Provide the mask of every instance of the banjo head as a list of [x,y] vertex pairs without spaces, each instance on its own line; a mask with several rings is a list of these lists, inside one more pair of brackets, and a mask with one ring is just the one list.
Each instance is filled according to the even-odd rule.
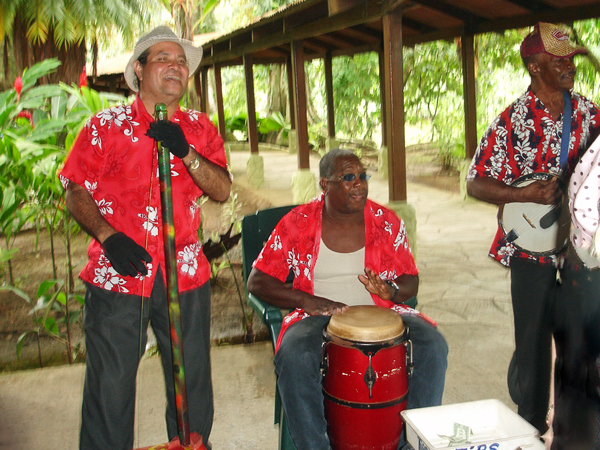
[[[510,242],[523,252],[536,256],[549,256],[557,253],[565,247],[568,239],[570,228],[570,215],[565,194],[562,203],[558,205],[545,205],[534,203],[509,203],[501,206],[498,214],[500,226]],[[512,186],[523,187],[540,180],[550,180],[556,176],[546,173],[532,173],[519,178],[512,183]],[[547,220],[550,216],[553,220]],[[547,222],[552,222],[549,226]]]

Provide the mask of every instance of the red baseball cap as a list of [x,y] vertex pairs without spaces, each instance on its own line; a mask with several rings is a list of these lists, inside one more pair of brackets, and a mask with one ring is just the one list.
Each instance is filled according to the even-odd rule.
[[541,53],[546,53],[555,57],[562,58],[567,58],[577,54],[586,54],[589,52],[582,47],[571,44],[567,35],[555,25],[550,23],[538,22],[534,27],[533,31],[527,35],[521,43],[520,52],[522,58],[524,58]]

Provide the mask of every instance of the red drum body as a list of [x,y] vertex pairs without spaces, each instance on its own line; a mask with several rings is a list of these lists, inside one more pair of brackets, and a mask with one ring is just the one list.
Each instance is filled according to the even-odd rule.
[[406,338],[408,331],[404,326],[400,315],[389,309],[376,306],[352,306],[346,313],[333,316],[324,334],[324,371],[323,390],[325,398],[325,411],[332,450],[396,450],[398,445],[403,425],[400,412],[406,409],[408,390],[407,366],[412,369],[410,343]]

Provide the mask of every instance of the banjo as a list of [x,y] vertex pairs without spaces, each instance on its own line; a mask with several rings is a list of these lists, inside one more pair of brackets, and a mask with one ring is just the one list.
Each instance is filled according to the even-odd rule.
[[[517,202],[504,204],[498,210],[498,222],[505,235],[505,241],[514,245],[520,250],[533,256],[546,256],[558,253],[565,247],[569,235],[570,225],[570,216],[567,204],[567,196],[563,194],[563,201],[556,205],[546,205],[528,202],[522,203]],[[511,186],[523,187],[536,181],[553,179],[556,175],[541,172],[539,173],[531,173],[518,178],[513,182]]]
[[[514,245],[522,251],[533,256],[548,256],[558,253],[566,246],[570,229],[570,216],[567,195],[563,195],[560,203],[556,205],[546,205],[528,202],[522,203],[517,202],[505,204],[500,207],[498,213],[498,221],[505,235],[505,241]],[[571,120],[565,118],[571,118],[572,114],[571,98],[569,93],[566,89],[563,93],[564,105],[562,134],[561,140],[560,167],[566,169],[568,161],[570,135],[571,129]],[[557,176],[547,173],[539,172],[525,175],[516,179],[511,185],[518,187],[524,187],[536,181],[549,181]]]

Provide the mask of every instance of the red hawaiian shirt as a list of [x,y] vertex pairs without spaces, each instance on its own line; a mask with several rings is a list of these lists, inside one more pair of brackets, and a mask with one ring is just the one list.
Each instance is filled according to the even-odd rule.
[[[273,231],[254,264],[257,269],[282,281],[286,280],[291,269],[294,275],[293,288],[314,294],[314,264],[319,254],[324,196],[321,195],[309,203],[296,207],[283,217]],[[394,279],[403,274],[417,275],[418,271],[407,238],[404,222],[392,211],[368,199],[364,210],[365,226],[365,266],[377,272],[382,279],[387,280]],[[419,314],[418,312],[404,305],[398,305],[389,300],[384,300],[372,293],[372,299],[376,305],[395,309],[398,313]],[[284,333],[290,325],[308,316],[302,309],[298,308],[288,315],[284,320],[277,344],[277,349]]]
[[[131,277],[118,274],[108,260],[99,242],[93,239],[88,249],[89,260],[80,275],[83,280],[103,289],[134,295],[150,296],[158,266],[165,268],[157,153],[155,141],[145,135],[153,118],[147,111],[138,96],[132,105],[118,106],[100,112],[90,119],[78,136],[59,176],[64,188],[71,181],[87,189],[95,201],[103,217],[117,230],[125,233],[148,251],[153,260],[148,266],[148,276]],[[171,155],[171,168],[175,237],[179,290],[181,292],[199,287],[210,279],[210,268],[197,235],[201,219],[199,200],[203,192],[193,181],[181,159]],[[180,124],[189,143],[197,152],[221,167],[226,167],[226,158],[221,137],[206,115],[193,110],[178,109],[170,120]]]
[[[496,118],[483,137],[470,166],[467,178],[486,177],[494,178],[510,184],[523,175],[536,172],[546,172],[560,176],[560,155],[563,121],[562,113],[556,122],[548,110],[529,88],[525,93]],[[575,92],[571,92],[572,110],[569,155],[569,173],[587,147],[592,133],[598,127],[597,118],[599,111],[595,104]],[[554,263],[556,257],[550,256],[535,257],[520,251],[514,244],[504,241],[504,232],[499,226],[489,255],[504,265],[509,266],[512,257],[533,259],[543,264]]]

